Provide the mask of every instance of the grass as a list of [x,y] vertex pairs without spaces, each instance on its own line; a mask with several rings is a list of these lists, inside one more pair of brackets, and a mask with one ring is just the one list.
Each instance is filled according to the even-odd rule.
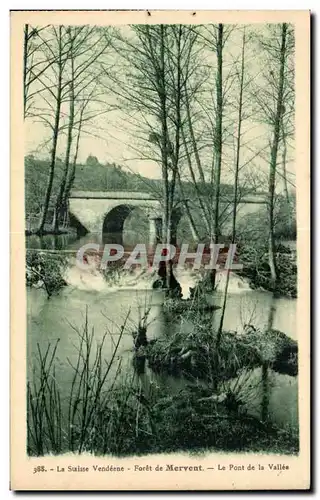
[[[256,387],[249,383],[250,371],[242,368],[232,346],[234,338],[226,339],[220,358],[221,370],[219,385],[215,393],[209,379],[206,383],[200,384],[193,378],[185,381],[184,388],[175,393],[167,390],[165,384],[154,383],[145,375],[140,377],[134,372],[123,368],[119,348],[122,337],[130,326],[129,312],[114,342],[111,359],[106,363],[103,353],[108,331],[99,343],[95,342],[95,331],[90,327],[87,312],[82,329],[73,327],[77,334],[78,341],[75,347],[77,355],[73,364],[68,357],[67,362],[73,374],[64,392],[56,379],[56,365],[59,359],[59,339],[55,344],[51,344],[43,351],[38,343],[33,365],[34,369],[27,386],[27,426],[28,434],[27,453],[32,456],[42,456],[46,454],[60,454],[66,452],[121,456],[184,451],[192,453],[218,450],[229,451],[257,451],[289,453],[296,453],[300,445],[296,429],[279,429],[267,419],[255,418],[248,413],[244,402],[248,402],[256,396]],[[196,335],[189,339],[193,346],[203,349],[205,363],[209,362],[206,357],[211,340],[203,330],[202,336]],[[237,364],[237,376],[231,382],[222,374]],[[171,340],[171,348],[176,347],[186,340],[179,331]],[[167,334],[167,343],[171,335]]]
[[[80,453],[95,448],[95,441],[99,440],[102,449],[108,448],[105,443],[108,433],[104,417],[108,411],[112,417],[112,406],[115,402],[118,392],[125,401],[127,392],[117,389],[116,384],[120,371],[119,366],[110,384],[111,372],[126,323],[120,329],[118,339],[114,346],[111,359],[107,364],[103,358],[102,353],[108,331],[103,337],[102,341],[94,346],[94,330],[89,328],[87,314],[82,331],[74,328],[78,334],[77,357],[75,366],[66,358],[73,372],[73,376],[67,400],[62,402],[61,389],[56,379],[55,364],[59,340],[54,345],[49,344],[45,352],[42,352],[39,344],[37,344],[37,356],[34,363],[34,373],[27,386],[28,438],[28,453],[42,456],[45,453],[60,453],[67,450]],[[128,385],[128,392],[132,387]],[[113,420],[109,418],[109,424]]]
[[255,329],[246,331],[242,336],[235,332],[223,331],[218,349],[216,348],[217,332],[212,329],[211,321],[205,322],[203,318],[195,321],[194,329],[189,333],[185,333],[182,318],[180,329],[167,335],[156,339],[148,345],[146,352],[150,366],[156,371],[176,375],[180,375],[193,379],[199,379],[211,382],[227,380],[236,377],[241,369],[252,370],[265,364],[269,367],[280,373],[296,376],[298,372],[298,350],[297,343],[282,332],[275,330],[264,332]]
[[207,381],[220,380],[226,380],[236,376],[240,368],[253,369],[261,364],[261,359],[255,345],[233,332],[223,332],[219,352],[215,348],[217,335],[212,326],[212,315],[205,317],[193,310],[190,314],[193,326],[190,333],[186,333],[184,323],[189,317],[180,317],[180,328],[157,339],[148,346],[147,354],[150,366],[156,371],[165,372],[175,375],[179,374],[191,378],[203,379]]
[[60,392],[55,381],[55,371],[54,362],[59,341],[53,346],[49,344],[44,354],[41,351],[39,344],[37,344],[39,369],[38,379],[27,383],[27,418],[28,440],[27,450],[29,454],[43,455],[46,451],[48,452],[59,453],[62,448],[62,424],[61,399]]

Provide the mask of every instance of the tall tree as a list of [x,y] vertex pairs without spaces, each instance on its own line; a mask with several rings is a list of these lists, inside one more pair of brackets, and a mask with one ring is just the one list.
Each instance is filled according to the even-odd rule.
[[[59,129],[61,116],[62,94],[62,81],[63,73],[67,59],[67,52],[66,48],[67,42],[63,41],[62,25],[57,28],[52,28],[54,36],[57,55],[57,59],[55,63],[56,69],[56,80],[55,91],[46,85],[47,90],[48,90],[53,98],[54,104],[54,123],[51,127],[52,131],[52,140],[51,153],[48,177],[46,191],[40,219],[37,231],[38,234],[43,234],[48,212],[54,176],[56,160]],[[51,55],[55,54],[54,49],[50,48]]]
[[275,288],[278,277],[275,255],[274,217],[275,195],[275,182],[277,163],[278,150],[280,141],[282,117],[285,109],[283,100],[284,92],[284,74],[286,58],[287,28],[287,24],[283,22],[281,32],[281,41],[280,58],[278,84],[276,111],[273,127],[273,135],[270,160],[269,183],[269,263],[272,281]]
[[[278,272],[275,253],[276,193],[276,183],[277,175],[282,175],[278,168],[281,143],[287,137],[283,132],[283,125],[285,117],[288,117],[288,110],[292,108],[292,85],[293,71],[288,62],[292,56],[294,46],[292,32],[292,27],[286,23],[268,26],[268,36],[262,36],[260,40],[260,46],[266,55],[268,62],[267,68],[264,72],[263,84],[256,90],[255,97],[263,116],[265,122],[268,126],[270,131],[269,156],[268,195],[268,244],[269,266],[270,270],[272,287],[275,289],[278,281]],[[286,142],[283,142],[283,153],[286,157]],[[283,168],[283,161],[287,160],[282,156],[282,170]],[[286,178],[286,169],[283,172]]]
[[60,213],[65,189],[68,175],[72,142],[73,137],[73,133],[75,110],[75,96],[74,81],[75,75],[74,52],[74,46],[76,34],[73,34],[71,28],[68,28],[67,33],[69,40],[69,55],[71,68],[71,72],[69,86],[69,119],[67,134],[67,141],[66,150],[63,173],[58,192],[54,208],[54,213],[52,227],[53,232],[58,232],[59,226]]
[[[245,56],[246,34],[245,26],[243,29],[241,57],[241,65],[239,73],[239,91],[238,112],[237,123],[236,146],[235,168],[234,175],[234,189],[233,196],[232,219],[231,239],[231,243],[235,245],[236,239],[236,225],[238,201],[239,176],[241,147],[242,127],[244,116],[243,109],[245,78]],[[221,338],[226,308],[230,274],[230,270],[228,267],[227,272],[222,307],[220,319],[217,336],[217,348],[220,346]]]
[[99,84],[99,78],[106,68],[101,69],[100,64],[110,43],[109,33],[108,29],[102,31],[94,27],[66,27],[66,34],[69,40],[69,51],[68,72],[65,85],[66,89],[63,99],[69,106],[69,112],[66,126],[67,130],[67,137],[65,159],[62,175],[55,202],[52,226],[53,232],[58,232],[61,215],[65,215],[67,207],[67,199],[74,179],[76,162],[70,164],[74,135],[74,131],[78,126],[78,132],[75,147],[75,160],[78,152],[81,133],[85,132],[84,124],[105,113],[110,109],[106,101],[101,98],[101,90]]
[[[107,112],[110,108],[99,85],[99,77],[107,70],[102,60],[110,43],[109,29],[86,26],[75,27],[63,26],[56,27],[49,26],[33,30],[38,42],[31,47],[27,42],[30,37],[30,28],[26,25],[25,32],[25,52],[26,66],[25,87],[26,117],[41,123],[50,129],[52,135],[46,139],[45,143],[50,145],[50,161],[46,193],[44,198],[42,214],[39,223],[38,232],[42,233],[48,218],[49,206],[53,208],[54,213],[52,229],[56,233],[59,229],[59,222],[62,208],[66,208],[66,202],[74,177],[75,162],[70,164],[71,154],[76,158],[78,153],[81,133],[90,133],[85,126],[102,114]],[[61,175],[56,176],[56,163],[58,144],[62,145],[65,141],[65,148],[64,160]],[[56,198],[52,204],[53,194]],[[77,136],[76,143],[72,140]]]
[[180,25],[142,25],[132,27],[132,34],[125,36],[119,32],[118,43],[115,47],[125,64],[124,78],[116,76],[114,80],[119,88],[118,95],[125,108],[135,116],[137,125],[138,137],[141,138],[139,154],[157,162],[161,168],[163,187],[160,200],[162,204],[163,216],[163,241],[170,243],[173,237],[172,226],[176,205],[176,196],[177,186],[181,186],[179,171],[183,154],[182,147],[182,130],[185,120],[185,86],[191,72],[193,50],[196,35],[188,26]]
[[223,142],[222,137],[223,107],[223,88],[222,84],[223,78],[223,57],[224,29],[223,24],[219,23],[217,30],[215,43],[216,49],[217,67],[216,82],[216,114],[215,118],[216,122],[214,141],[214,221],[212,231],[212,240],[214,244],[218,243],[219,235],[219,215],[221,171],[222,161],[222,146]]

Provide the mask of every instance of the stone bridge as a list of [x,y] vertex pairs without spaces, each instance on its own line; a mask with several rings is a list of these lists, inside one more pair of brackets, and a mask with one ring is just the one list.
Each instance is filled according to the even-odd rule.
[[[120,191],[105,191],[101,192],[79,191],[72,191],[69,198],[69,204],[70,222],[72,226],[76,227],[79,234],[94,233],[102,234],[105,233],[110,233],[122,235],[123,228],[125,220],[134,209],[138,208],[142,209],[149,219],[150,229],[150,244],[154,244],[161,238],[162,224],[162,219],[160,202],[151,193]],[[265,193],[248,195],[240,201],[238,211],[241,216],[257,211],[266,200]],[[179,203],[180,207],[176,208],[172,215],[172,239],[175,243],[178,225],[180,220],[184,213],[182,203]],[[227,206],[230,200],[225,200],[223,205]]]

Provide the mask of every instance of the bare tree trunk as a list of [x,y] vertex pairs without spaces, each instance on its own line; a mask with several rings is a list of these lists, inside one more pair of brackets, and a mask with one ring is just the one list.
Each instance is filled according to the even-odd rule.
[[268,195],[269,221],[269,264],[271,276],[271,284],[273,289],[275,289],[278,277],[275,255],[275,244],[274,229],[275,219],[274,215],[275,187],[275,181],[277,162],[278,151],[280,139],[281,123],[283,110],[284,78],[284,72],[286,56],[286,46],[287,24],[283,22],[282,27],[281,42],[280,59],[279,80],[277,98],[277,104],[273,130],[273,138],[271,150],[269,177],[269,191]]
[[61,105],[62,83],[62,73],[63,69],[62,64],[62,28],[60,25],[58,29],[59,37],[58,43],[59,47],[58,68],[58,77],[57,88],[56,103],[55,118],[53,130],[53,136],[50,162],[49,173],[43,208],[37,232],[39,234],[43,233],[48,211],[51,195],[54,176],[56,157],[58,139],[59,131],[60,117]]
[[222,54],[223,48],[223,24],[218,24],[218,33],[216,49],[217,61],[216,91],[216,102],[217,108],[216,121],[215,136],[214,140],[215,160],[214,193],[214,215],[213,238],[213,243],[218,243],[219,235],[219,214],[220,192],[221,163],[222,161],[222,130],[223,108],[222,74],[223,60]]
[[[223,57],[223,24],[218,24],[218,32],[216,44],[217,69],[216,82],[216,123],[214,141],[214,168],[215,166],[214,175],[214,213],[213,226],[211,229],[211,237],[210,239],[212,243],[217,244],[219,240],[219,216],[220,194],[220,184],[222,155],[222,132],[223,110],[223,98],[222,79]],[[216,270],[213,270],[211,279],[213,288],[215,288],[216,274]]]
[[[176,183],[178,173],[180,152],[181,140],[181,130],[182,126],[181,119],[181,95],[182,91],[181,82],[181,48],[182,26],[178,25],[176,29],[178,31],[175,35],[177,48],[176,70],[173,79],[176,73],[177,80],[173,82],[174,91],[173,95],[174,99],[175,113],[175,119],[174,148],[170,147],[171,165],[170,199],[170,204],[169,208],[171,216],[171,224],[173,223],[172,216]],[[176,241],[173,241],[173,228],[171,227],[168,243],[176,244]],[[176,228],[174,228],[174,233],[176,233]]]
[[170,191],[168,171],[169,171],[168,160],[168,152],[169,148],[168,139],[167,116],[167,111],[165,73],[165,49],[164,45],[165,29],[164,25],[161,25],[160,30],[160,76],[159,80],[160,98],[160,110],[161,132],[161,147],[162,169],[162,175],[164,183],[164,191],[163,199],[164,203],[163,224],[163,243],[170,243],[170,213],[169,206],[170,198],[169,191]]
[[[268,418],[268,413],[270,398],[269,370],[268,363],[264,362],[262,365],[262,391],[261,414],[261,419],[264,423]],[[266,329],[267,332],[271,330],[273,326],[275,312],[276,310],[273,298],[270,306],[270,310],[268,316],[267,324]]]
[[207,214],[205,205],[202,198],[202,194],[200,190],[199,189],[195,174],[193,168],[192,163],[185,136],[183,130],[181,132],[185,151],[186,153],[187,161],[190,173],[195,190],[196,191],[199,203],[199,207],[202,215],[202,218],[205,224],[207,232],[208,230],[209,232],[210,228],[210,227]]
[[72,38],[70,35],[71,70],[70,91],[69,119],[67,141],[67,146],[64,165],[64,169],[57,196],[56,201],[54,215],[54,219],[52,225],[52,231],[56,234],[59,230],[59,221],[61,213],[62,204],[64,197],[64,193],[66,189],[70,160],[71,147],[73,138],[74,114],[75,102],[74,89],[74,60],[72,52]]
[[195,223],[192,213],[185,196],[183,185],[179,171],[178,170],[177,175],[177,176],[179,187],[180,192],[183,200],[183,204],[189,221],[191,232],[192,232],[192,236],[195,241],[199,241],[200,240],[200,236]]
[[286,196],[287,205],[290,206],[290,200],[288,188],[287,177],[286,165],[287,161],[287,145],[285,129],[284,122],[284,117],[282,117],[281,126],[282,124],[282,138],[283,142],[282,161],[282,171],[284,187],[285,196]]
[[203,184],[204,187],[205,183],[205,178],[201,163],[198,149],[194,133],[193,127],[190,110],[190,105],[188,96],[188,92],[186,90],[186,105],[188,124],[193,149],[199,173],[200,179]]
[[63,204],[64,198],[64,194],[66,187],[68,173],[70,161],[70,155],[72,140],[72,133],[74,117],[74,102],[73,99],[70,103],[70,111],[68,131],[67,146],[63,175],[61,181],[56,201],[54,212],[54,218],[52,224],[52,231],[56,234],[59,230],[59,224],[61,213],[61,209],[65,208]]
[[[243,118],[243,97],[244,81],[245,59],[245,27],[244,29],[242,43],[242,52],[241,67],[240,82],[239,101],[238,116],[237,135],[236,158],[235,171],[233,200],[232,223],[232,234],[231,243],[234,244],[236,237],[236,224],[238,200],[238,188],[239,174],[240,162],[241,140],[241,130]],[[227,300],[228,289],[229,283],[230,271],[228,268],[224,293],[223,303],[220,320],[217,337],[217,347],[219,346],[221,339]]]
[[83,118],[84,111],[87,103],[81,108],[80,114],[78,131],[77,135],[74,155],[72,163],[69,170],[68,177],[66,182],[66,186],[64,191],[63,196],[62,206],[67,208],[68,204],[68,200],[70,193],[75,177],[76,166],[79,148]]

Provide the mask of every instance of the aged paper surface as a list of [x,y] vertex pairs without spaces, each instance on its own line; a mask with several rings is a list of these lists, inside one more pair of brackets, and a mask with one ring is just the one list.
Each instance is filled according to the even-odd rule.
[[[309,77],[310,16],[308,11],[100,11],[28,12],[11,12],[11,488],[15,490],[262,490],[309,489],[310,471],[309,198]],[[147,249],[141,228],[146,228],[149,248],[153,249],[158,241],[182,248],[183,243],[200,242],[223,243],[238,243],[238,263],[246,259],[242,271],[213,272],[216,291],[206,292],[205,304],[199,300],[197,270],[175,272],[166,264],[149,275],[138,269],[97,268],[93,257],[97,244],[117,245],[136,262],[135,244]],[[92,246],[80,267],[75,257],[84,243]],[[216,210],[229,212],[229,219],[214,227]],[[258,254],[263,233],[266,238],[265,254]],[[183,222],[179,221],[177,206],[182,207]],[[262,232],[255,240],[251,228]]]

